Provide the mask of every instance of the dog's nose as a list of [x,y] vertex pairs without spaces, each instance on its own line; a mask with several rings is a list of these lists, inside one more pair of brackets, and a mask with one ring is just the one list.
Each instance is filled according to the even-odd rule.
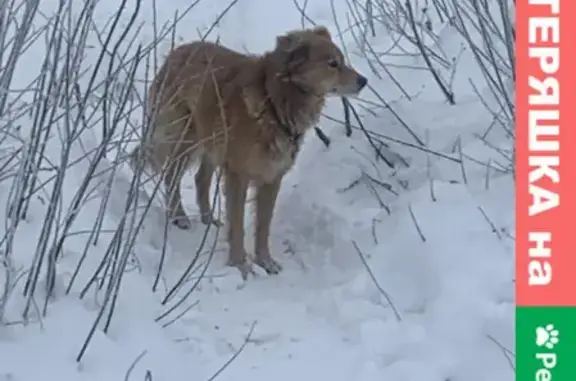
[[365,87],[368,81],[367,78],[361,75],[358,75],[357,79],[357,83],[360,90],[361,89]]

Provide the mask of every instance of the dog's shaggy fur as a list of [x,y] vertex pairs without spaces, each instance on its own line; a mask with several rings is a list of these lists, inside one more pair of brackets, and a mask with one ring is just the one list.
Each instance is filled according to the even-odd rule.
[[177,47],[169,54],[150,88],[148,103],[148,111],[153,121],[151,137],[134,150],[131,158],[134,166],[144,159],[158,173],[163,172],[163,180],[167,190],[168,217],[180,228],[190,228],[190,222],[182,206],[180,190],[180,181],[184,173],[197,158],[201,162],[195,177],[198,205],[203,223],[220,223],[213,218],[209,197],[210,186],[215,169],[220,168],[224,176],[229,250],[228,264],[239,268],[244,278],[252,271],[244,246],[244,215],[248,186],[256,186],[256,215],[255,262],[270,274],[279,272],[282,266],[271,257],[268,240],[276,200],[283,177],[293,165],[302,142],[303,135],[317,123],[327,95],[352,95],[358,93],[367,83],[367,79],[345,64],[343,54],[333,42],[327,29],[323,27],[289,32],[277,38],[275,49],[260,56],[244,55],[211,42],[194,42]]

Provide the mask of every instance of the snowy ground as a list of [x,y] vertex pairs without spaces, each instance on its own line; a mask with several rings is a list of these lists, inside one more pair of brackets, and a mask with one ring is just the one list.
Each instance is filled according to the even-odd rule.
[[[130,272],[125,275],[109,333],[97,330],[80,364],[75,360],[102,303],[102,294],[91,290],[82,301],[78,297],[86,280],[105,253],[105,242],[93,248],[70,295],[63,295],[85,247],[86,235],[69,236],[56,278],[56,297],[39,323],[0,325],[0,381],[64,380],[206,380],[233,358],[217,379],[227,380],[436,381],[510,381],[515,374],[506,348],[513,349],[514,187],[512,175],[465,158],[463,165],[392,142],[393,149],[411,162],[409,168],[400,168],[395,175],[381,160],[376,162],[372,148],[359,129],[346,138],[343,127],[325,118],[321,127],[333,141],[328,150],[311,132],[300,159],[282,189],[272,233],[274,254],[286,267],[279,277],[260,276],[242,284],[237,273],[225,267],[225,243],[221,237],[206,275],[179,311],[193,306],[176,320],[177,312],[155,323],[155,319],[167,309],[159,302],[188,265],[204,230],[200,223],[192,233],[170,231],[169,248],[159,291],[151,292],[161,251],[162,226],[149,219]],[[454,147],[459,140],[464,154],[482,163],[507,163],[495,150],[475,137],[488,129],[493,119],[469,83],[471,79],[488,102],[491,96],[474,59],[460,37],[448,28],[440,34],[439,44],[449,58],[458,56],[459,65],[452,81],[458,104],[448,106],[429,72],[407,68],[424,65],[420,56],[389,58],[391,72],[413,98],[408,102],[390,80],[371,77],[371,83],[408,125],[435,150],[456,158],[462,157]],[[300,27],[301,16],[290,0],[268,1],[240,0],[219,24],[213,35],[231,47],[260,52],[273,46],[275,34]],[[13,250],[17,266],[28,266],[36,246],[46,207],[39,199],[33,201],[26,222],[19,227]],[[201,2],[181,23],[177,33],[185,40],[198,37],[227,5],[223,0]],[[414,145],[413,139],[390,111],[380,108],[373,113],[361,112],[367,129]],[[317,0],[306,11],[314,21],[336,31],[334,13],[345,26],[347,3],[336,1],[334,12],[327,0]],[[98,201],[84,205],[75,230],[90,229],[98,211]],[[366,60],[357,55],[353,38],[344,34],[343,41],[356,68],[371,76]],[[169,0],[160,6],[159,22],[174,18],[174,11],[190,5],[182,0]],[[17,321],[26,300],[14,293],[7,308],[6,321]],[[118,7],[118,1],[100,0],[96,13],[105,21]],[[142,17],[151,20],[138,36],[143,42],[152,39],[152,11],[145,4]],[[391,185],[397,196],[372,181],[355,182],[363,173]],[[342,119],[341,102],[331,100],[325,114]],[[511,148],[502,131],[489,135],[493,145]],[[0,183],[0,212],[4,212],[10,183]],[[391,43],[383,32],[371,44],[383,52]],[[192,185],[186,187],[190,215],[196,216]],[[116,227],[119,218],[110,210],[104,226]],[[71,195],[76,184],[73,176],[67,180]],[[21,66],[16,75],[25,77],[28,67]],[[112,192],[121,192],[122,183],[118,180]],[[70,195],[63,195],[63,203],[70,203]],[[376,100],[368,91],[362,98]],[[53,5],[43,4],[47,13]]]

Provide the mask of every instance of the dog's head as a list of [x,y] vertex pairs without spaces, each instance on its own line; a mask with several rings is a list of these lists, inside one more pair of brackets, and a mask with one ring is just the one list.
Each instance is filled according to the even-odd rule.
[[367,85],[367,79],[345,63],[344,57],[341,51],[334,43],[329,32],[325,27],[320,26],[315,28],[289,32],[284,35],[277,37],[277,42],[274,54],[281,60],[287,76],[289,80],[303,88],[307,88],[321,96],[329,94],[344,96],[357,94]]

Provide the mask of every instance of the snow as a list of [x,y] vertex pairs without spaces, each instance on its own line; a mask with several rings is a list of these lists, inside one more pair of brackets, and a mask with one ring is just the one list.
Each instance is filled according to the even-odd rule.
[[[499,168],[506,165],[503,155],[477,138],[493,123],[485,104],[495,102],[473,55],[457,33],[444,26],[437,46],[449,57],[460,57],[452,82],[457,104],[448,106],[429,71],[409,69],[424,64],[421,56],[396,55],[387,60],[391,73],[413,99],[408,101],[391,80],[374,76],[349,33],[340,37],[354,66],[370,77],[370,83],[393,109],[435,151],[458,159],[458,142],[467,159],[464,165],[388,140],[394,151],[406,158],[411,166],[393,170],[374,158],[373,148],[359,129],[347,138],[341,125],[325,118],[321,126],[333,142],[328,149],[310,132],[296,167],[288,176],[280,194],[272,232],[272,249],[285,268],[281,276],[260,275],[243,283],[235,270],[224,267],[226,246],[222,233],[204,276],[195,288],[196,273],[166,306],[161,301],[188,266],[204,233],[195,209],[192,175],[186,179],[185,198],[189,212],[196,222],[194,232],[169,231],[166,259],[157,291],[152,290],[163,249],[163,229],[158,205],[152,208],[123,279],[111,324],[106,334],[99,325],[80,362],[75,361],[104,302],[105,289],[92,288],[80,299],[81,291],[106,253],[112,234],[104,233],[96,246],[87,245],[88,235],[98,215],[102,192],[83,205],[67,240],[57,268],[55,295],[45,315],[25,324],[20,323],[26,300],[19,286],[6,303],[5,324],[0,323],[0,381],[145,379],[158,381],[194,379],[245,380],[424,381],[502,381],[514,378],[510,349],[514,341],[514,182],[512,174]],[[271,47],[276,35],[301,26],[302,17],[292,1],[239,0],[221,20],[210,37],[236,49],[261,52]],[[29,268],[43,227],[48,196],[33,199],[26,220],[18,226],[12,249],[15,268]],[[184,17],[178,29],[178,40],[193,40],[206,31],[228,3],[222,0],[202,1]],[[380,107],[375,114],[360,109],[366,129],[414,145],[413,138],[391,112]],[[333,32],[347,23],[348,2],[320,0],[308,3],[307,15]],[[116,230],[132,175],[123,168],[111,187],[111,201],[104,220],[104,229]],[[44,57],[41,39],[27,51],[14,76],[13,88],[24,88]],[[70,205],[88,164],[79,161],[66,179],[59,205]],[[159,26],[191,4],[182,0],[170,0],[160,5],[156,16]],[[147,21],[137,38],[148,44],[153,38],[153,13],[150,4],[143,4],[141,20]],[[94,20],[104,23],[118,10],[118,1],[99,0]],[[496,128],[490,136],[493,146],[509,150],[514,143]],[[0,181],[0,212],[6,215],[11,179]],[[324,113],[339,120],[343,117],[339,99],[331,100]],[[371,43],[382,52],[391,45],[390,37],[381,32]],[[65,291],[87,246],[90,250],[69,294]],[[156,319],[192,288],[181,307],[162,319]],[[59,139],[53,139],[47,147],[49,157],[59,162]],[[32,310],[43,309],[43,288],[39,286]],[[44,16],[54,12],[57,5],[47,2],[41,5]],[[86,132],[85,145],[97,145],[95,132]],[[395,195],[366,176],[391,185]],[[377,98],[367,89],[361,98],[377,102]],[[158,56],[166,52],[170,42],[162,42]],[[0,230],[1,238],[9,228],[8,217]],[[4,285],[6,275],[0,265],[0,284]],[[207,246],[212,245],[215,233],[208,233]],[[485,99],[481,100],[470,83],[474,83]]]

